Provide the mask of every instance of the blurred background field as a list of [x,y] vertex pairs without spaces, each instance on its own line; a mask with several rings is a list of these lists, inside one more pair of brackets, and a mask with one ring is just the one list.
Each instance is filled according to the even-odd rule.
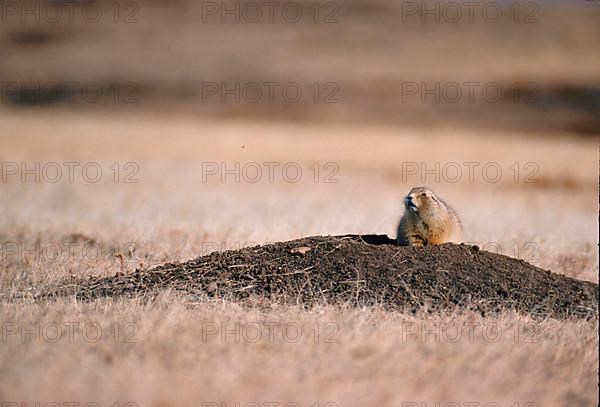
[[[18,2],[16,10],[3,1],[3,22],[0,26],[0,73],[3,83],[22,84],[17,91],[9,87],[4,93],[7,106],[35,104],[64,105],[70,82],[99,84],[106,95],[98,102],[120,110],[152,109],[226,120],[241,118],[303,122],[332,122],[432,126],[460,126],[535,130],[547,135],[565,131],[588,135],[599,133],[600,63],[597,40],[600,30],[598,1],[575,0],[570,2],[534,1],[466,2],[434,1],[416,2],[387,0],[318,2],[303,0],[268,7],[257,1],[204,2],[179,0],[171,2],[149,1],[125,2],[104,1],[79,3],[58,13],[44,1]],[[243,86],[249,83],[280,82],[273,104],[265,96],[254,102],[236,103],[230,94],[222,104],[220,94],[211,95],[206,83],[225,84],[230,90],[236,82]],[[63,102],[49,103],[53,96],[34,101],[35,85],[62,84]],[[296,101],[293,87],[287,100],[280,94],[284,84],[299,84],[304,95]],[[74,105],[90,107],[78,91]],[[253,99],[256,93],[251,88],[247,99]],[[308,89],[317,82],[319,91]]]
[[[142,346],[130,348],[115,344],[19,344],[0,347],[0,400],[21,400],[37,391],[47,399],[121,396],[157,406],[197,403],[203,393],[219,399],[257,400],[282,368],[284,385],[267,394],[288,401],[338,400],[341,405],[397,405],[410,400],[469,401],[469,396],[506,405],[530,400],[540,405],[597,405],[597,322],[527,322],[562,339],[530,346],[505,340],[500,343],[398,343],[398,323],[414,317],[371,310],[243,310],[233,304],[186,304],[168,295],[158,304],[144,306],[144,301],[54,304],[9,302],[13,295],[66,278],[116,274],[169,261],[184,260],[213,251],[320,234],[385,233],[394,236],[404,194],[414,185],[428,185],[454,206],[464,222],[466,241],[572,277],[598,282],[598,138],[600,131],[600,1],[493,2],[484,18],[482,1],[470,22],[463,2],[461,20],[452,23],[454,13],[422,16],[421,4],[444,11],[450,2],[352,1],[297,1],[303,16],[297,23],[280,16],[284,1],[269,23],[265,7],[259,22],[208,13],[207,2],[185,1],[88,2],[76,4],[72,23],[63,2],[1,2],[0,22],[0,157],[1,166],[0,199],[0,314],[4,320],[50,321],[56,318],[99,321],[104,326],[123,315],[139,323]],[[194,323],[213,315],[215,320],[251,321],[268,318],[308,324],[328,318],[341,324],[344,341],[322,364],[306,355],[327,353],[323,347],[270,347],[198,345]],[[24,20],[15,6],[62,7],[60,22]],[[276,83],[274,97],[234,94],[219,91],[255,83]],[[279,93],[286,83],[304,93],[294,102]],[[80,169],[91,164],[102,172],[93,183]],[[74,82],[102,96],[68,92]],[[517,317],[508,315],[485,320],[511,326]],[[228,10],[247,7],[250,2],[227,2]],[[71,183],[65,163],[77,164]],[[89,21],[95,9],[103,10],[98,23]],[[491,21],[498,6],[503,12],[498,22]],[[72,374],[81,358],[83,375]],[[386,361],[380,375],[367,375]],[[463,95],[452,103],[457,83]],[[468,86],[475,87],[472,101],[468,96]],[[432,317],[432,324],[452,317]],[[28,354],[20,364],[14,356]],[[45,373],[52,361],[53,376]],[[53,181],[57,165],[62,174]]]

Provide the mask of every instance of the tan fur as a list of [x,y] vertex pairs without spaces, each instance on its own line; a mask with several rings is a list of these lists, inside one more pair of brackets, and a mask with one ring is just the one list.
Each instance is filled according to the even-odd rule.
[[430,189],[422,187],[414,187],[405,198],[404,202],[405,206],[405,212],[399,224],[398,228],[397,243],[404,246],[423,246],[440,244],[449,242],[460,243],[462,240],[462,227],[457,215],[453,209],[434,194]]

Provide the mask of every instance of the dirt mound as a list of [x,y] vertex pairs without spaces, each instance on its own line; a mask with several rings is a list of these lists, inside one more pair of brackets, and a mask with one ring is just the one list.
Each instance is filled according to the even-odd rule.
[[182,263],[170,263],[149,269],[107,278],[96,278],[55,287],[50,296],[72,295],[85,300],[104,297],[151,295],[168,288],[195,298],[215,297],[236,300],[263,300],[310,305],[318,303],[349,303],[353,305],[380,304],[387,308],[411,311],[426,309],[431,311],[466,307],[475,309],[484,314],[510,309],[538,317],[573,318],[598,318],[598,285],[545,271],[520,260],[480,250],[473,246],[448,244],[423,248],[397,246],[385,235],[344,236],[310,237],[291,241],[222,252],[217,252]]

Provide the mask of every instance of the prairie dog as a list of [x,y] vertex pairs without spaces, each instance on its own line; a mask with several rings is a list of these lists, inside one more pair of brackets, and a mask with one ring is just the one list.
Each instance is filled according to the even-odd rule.
[[398,228],[397,243],[403,246],[423,246],[440,244],[449,242],[460,243],[462,240],[462,227],[457,215],[453,209],[433,193],[430,189],[423,187],[412,188],[404,200],[405,212],[400,221]]

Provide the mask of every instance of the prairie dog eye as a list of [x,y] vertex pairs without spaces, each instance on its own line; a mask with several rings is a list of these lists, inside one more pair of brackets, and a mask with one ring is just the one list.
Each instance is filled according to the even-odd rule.
[[423,191],[420,195],[423,197],[426,197],[428,195],[424,192]]

